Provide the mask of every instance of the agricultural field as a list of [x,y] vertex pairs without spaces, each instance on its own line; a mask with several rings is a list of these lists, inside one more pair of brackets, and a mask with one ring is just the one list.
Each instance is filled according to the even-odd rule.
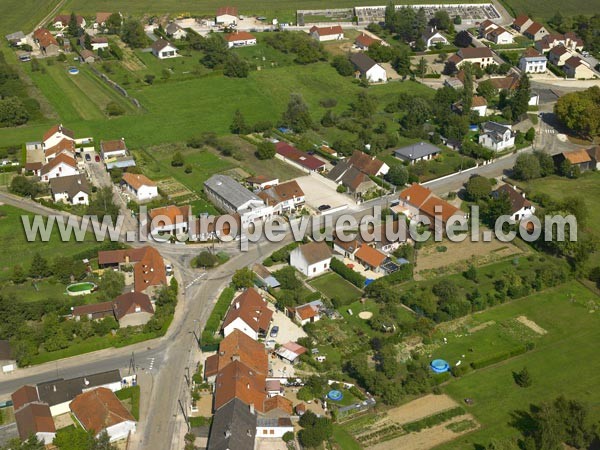
[[[214,15],[218,7],[223,6],[223,3],[217,0],[208,0],[201,2],[193,0],[169,0],[165,1],[151,0],[141,3],[135,0],[96,0],[92,1],[82,0],[68,0],[62,8],[64,12],[76,11],[82,14],[95,14],[97,10],[120,11],[125,14],[138,15],[168,14],[172,16],[185,15],[202,15],[209,17]],[[257,0],[250,2],[246,2],[239,7],[240,14],[247,15],[253,14],[265,16],[269,19],[277,17],[282,21],[295,21],[296,9],[321,9],[325,6],[321,0],[304,0],[300,2],[286,0],[282,1],[274,0]],[[334,8],[354,7],[360,5],[382,5],[381,1],[375,0],[332,0],[327,3],[327,7]],[[407,4],[418,4],[418,0],[406,0]],[[452,2],[442,2],[438,0],[432,0],[431,3],[454,3]]]
[[564,16],[571,16],[580,14],[587,15],[592,15],[598,12],[598,7],[597,3],[584,0],[577,0],[569,2],[559,2],[555,0],[506,0],[503,3],[508,6],[509,13],[517,15],[520,14],[527,14],[536,19],[546,20],[552,17],[558,10]]
[[[44,15],[49,13],[56,4],[55,0],[2,0],[2,7],[3,13],[0,19],[0,35],[4,39],[4,35],[20,30],[26,33],[30,32],[32,29]],[[2,38],[3,43],[5,42]]]
[[[493,322],[498,324],[524,317],[532,332],[536,334],[535,347],[532,351],[497,364],[469,373],[445,386],[444,391],[460,403],[465,398],[472,398],[475,404],[464,407],[482,425],[481,429],[439,448],[456,449],[474,448],[478,445],[487,444],[492,437],[497,438],[517,436],[519,432],[511,425],[512,413],[518,410],[528,410],[530,404],[536,405],[543,401],[551,400],[561,394],[586,403],[591,406],[592,415],[596,420],[600,419],[600,411],[597,407],[600,401],[600,392],[596,389],[600,365],[595,344],[600,338],[599,298],[576,281],[473,315],[473,320],[480,324]],[[521,370],[526,365],[534,381],[529,388],[519,388],[513,380],[512,373]]]

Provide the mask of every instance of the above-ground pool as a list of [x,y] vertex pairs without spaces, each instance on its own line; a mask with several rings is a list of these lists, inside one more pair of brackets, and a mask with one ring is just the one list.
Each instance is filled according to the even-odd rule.
[[450,367],[449,366],[449,365],[445,360],[441,359],[434,359],[430,364],[431,369],[435,372],[438,373],[443,373],[448,371]]
[[79,73],[79,69],[75,67],[70,67],[68,70],[69,74],[74,75],[78,74]]
[[95,283],[89,282],[82,282],[81,283],[77,283],[69,285],[66,289],[69,296],[77,296],[90,294],[96,287]]
[[341,391],[337,390],[331,390],[327,395],[327,397],[331,400],[336,401],[340,401],[343,397],[343,395]]

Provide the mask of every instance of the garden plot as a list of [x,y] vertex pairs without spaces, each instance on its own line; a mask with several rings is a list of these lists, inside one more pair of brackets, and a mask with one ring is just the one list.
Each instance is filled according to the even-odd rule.
[[158,188],[169,200],[180,200],[184,198],[187,200],[195,200],[199,198],[198,195],[178,181],[171,177],[157,182]]

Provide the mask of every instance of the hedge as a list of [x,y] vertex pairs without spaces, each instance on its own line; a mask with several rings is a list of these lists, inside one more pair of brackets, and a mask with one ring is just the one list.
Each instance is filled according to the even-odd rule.
[[465,414],[465,410],[460,406],[449,410],[441,412],[435,415],[429,416],[417,421],[402,425],[403,429],[408,432],[418,432],[426,428],[430,428],[437,425],[441,424],[455,417]]
[[341,261],[337,259],[333,258],[330,264],[330,268],[339,275],[357,287],[361,289],[363,288],[366,280],[366,278],[361,275],[348,267]]
[[222,291],[212,312],[208,320],[202,333],[201,340],[203,345],[215,345],[218,341],[215,336],[219,329],[219,327],[232,301],[235,294],[235,289],[232,287],[227,287]]
[[478,369],[483,368],[488,366],[508,359],[525,353],[528,351],[533,349],[534,347],[533,343],[529,343],[517,347],[509,351],[502,352],[488,357],[484,359],[472,362],[470,366],[474,369]]

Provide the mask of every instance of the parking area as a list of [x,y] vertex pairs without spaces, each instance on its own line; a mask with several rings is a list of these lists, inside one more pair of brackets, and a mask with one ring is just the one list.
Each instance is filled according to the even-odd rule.
[[267,337],[266,341],[273,340],[279,344],[284,344],[291,341],[296,342],[299,338],[308,336],[303,329],[295,323],[282,312],[278,310],[273,313],[272,327],[278,326],[279,330],[277,335],[275,338]]
[[316,174],[314,175],[307,175],[302,177],[296,178],[296,180],[305,194],[305,199],[307,206],[317,211],[320,205],[329,205],[332,209],[342,207],[353,207],[357,205],[349,196],[336,192],[337,184],[334,182],[325,178],[320,175]]

